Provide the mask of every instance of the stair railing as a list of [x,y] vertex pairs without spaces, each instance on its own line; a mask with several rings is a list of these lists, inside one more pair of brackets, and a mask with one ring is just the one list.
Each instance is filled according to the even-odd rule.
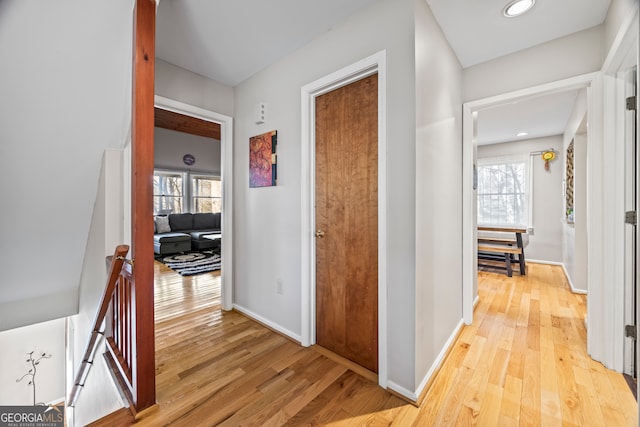
[[73,407],[77,401],[80,392],[84,386],[89,372],[94,360],[96,350],[98,346],[99,338],[104,335],[103,324],[118,285],[129,248],[129,245],[120,245],[116,247],[113,257],[110,257],[110,267],[107,281],[93,324],[89,340],[88,342],[75,378],[73,387],[70,392],[67,404]]

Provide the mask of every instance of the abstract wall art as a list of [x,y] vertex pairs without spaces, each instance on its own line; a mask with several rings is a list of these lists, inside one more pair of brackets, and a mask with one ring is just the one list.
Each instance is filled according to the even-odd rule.
[[249,178],[250,188],[275,186],[277,178],[277,159],[276,155],[277,133],[275,130],[251,137],[249,141]]

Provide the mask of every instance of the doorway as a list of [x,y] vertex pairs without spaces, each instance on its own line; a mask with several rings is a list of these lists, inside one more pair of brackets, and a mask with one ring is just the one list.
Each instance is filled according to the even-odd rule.
[[378,372],[378,318],[377,223],[377,162],[378,74],[374,74],[316,97],[315,191],[316,243],[316,343],[374,372]]
[[155,100],[155,106],[162,109],[220,124],[221,160],[222,202],[222,220],[221,227],[224,243],[221,248],[221,296],[223,309],[227,311],[233,309],[233,288],[232,284],[233,276],[233,215],[232,208],[233,204],[232,181],[233,172],[232,151],[232,118],[224,115],[156,95]]
[[[474,186],[477,181],[477,150],[476,141],[479,112],[490,108],[526,100],[534,97],[593,87],[596,76],[593,73],[510,93],[500,95],[463,104],[463,247],[463,314],[464,322],[469,325],[473,322],[473,306],[478,294],[477,287],[477,190]],[[594,119],[591,129],[597,128],[597,124]],[[587,100],[587,105],[591,106],[591,100]]]
[[[637,329],[636,319],[637,315],[636,301],[637,297],[637,238],[636,234],[637,220],[634,216],[637,211],[637,166],[636,161],[638,153],[637,153],[636,92],[637,67],[633,66],[619,73],[619,90],[624,100],[619,101],[624,104],[625,170],[625,221],[624,239],[625,243],[625,326]],[[625,334],[624,351],[624,363],[623,372],[627,378],[636,381],[637,371],[636,338],[630,330]]]
[[301,90],[302,109],[301,186],[302,233],[301,240],[301,267],[302,299],[301,322],[302,326],[301,343],[305,346],[316,344],[316,238],[314,234],[317,230],[315,205],[316,197],[316,152],[315,148],[316,140],[316,98],[324,94],[374,74],[378,74],[377,99],[378,104],[377,139],[377,310],[378,384],[385,389],[388,385],[387,350],[387,223],[386,120],[386,52],[382,51],[306,85]]

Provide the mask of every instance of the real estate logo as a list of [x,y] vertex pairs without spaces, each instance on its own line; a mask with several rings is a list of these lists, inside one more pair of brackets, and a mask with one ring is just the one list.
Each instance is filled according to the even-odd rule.
[[65,424],[64,419],[64,402],[56,405],[14,406],[0,406],[0,427],[64,427]]
[[64,417],[65,413],[64,401],[54,405],[49,405],[40,402],[36,404],[36,378],[39,366],[42,361],[51,358],[51,354],[45,352],[41,352],[34,355],[35,351],[30,351],[27,355],[26,363],[28,363],[29,368],[27,372],[15,381],[18,383],[24,381],[32,390],[33,405],[29,406],[23,405],[8,405],[0,406],[0,427],[64,427],[65,423]]

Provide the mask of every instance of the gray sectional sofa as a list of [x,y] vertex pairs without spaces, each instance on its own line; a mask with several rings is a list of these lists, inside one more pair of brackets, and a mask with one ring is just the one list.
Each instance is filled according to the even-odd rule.
[[221,213],[185,213],[181,214],[171,214],[167,216],[156,216],[154,220],[154,253],[161,255],[197,250],[212,249],[219,248],[221,241],[220,239],[214,240],[205,238],[206,235],[217,234],[221,234]]

